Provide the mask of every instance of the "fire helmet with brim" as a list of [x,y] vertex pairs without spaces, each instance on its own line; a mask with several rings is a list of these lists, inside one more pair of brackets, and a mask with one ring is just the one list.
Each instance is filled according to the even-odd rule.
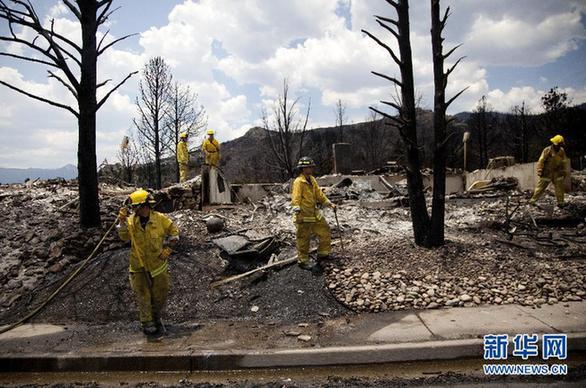
[[300,169],[308,167],[316,167],[316,166],[313,160],[309,157],[303,157],[298,161],[297,168]]
[[565,142],[564,137],[558,134],[550,139],[550,142],[554,144],[555,145],[563,145]]
[[139,189],[130,194],[128,199],[131,206],[135,207],[146,204],[153,205],[155,204],[155,200],[152,194],[147,191],[143,189]]
[[181,139],[186,138],[188,137],[188,133],[186,132],[181,132],[179,136]]
[[207,135],[214,135],[215,133],[216,132],[212,129],[208,129],[207,131]]

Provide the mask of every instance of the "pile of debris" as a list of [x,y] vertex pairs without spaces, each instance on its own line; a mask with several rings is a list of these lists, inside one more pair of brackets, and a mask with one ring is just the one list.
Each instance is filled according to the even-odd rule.
[[[344,315],[348,308],[358,311],[380,311],[514,303],[532,306],[585,299],[586,249],[586,198],[582,194],[568,195],[569,207],[556,209],[550,196],[534,208],[525,205],[528,194],[512,193],[497,198],[449,197],[446,206],[446,245],[430,251],[410,244],[413,234],[409,211],[406,207],[370,207],[365,205],[390,200],[367,184],[349,182],[326,189],[333,200],[337,192],[339,228],[335,223],[333,211],[327,207],[323,212],[331,227],[334,241],[344,238],[345,252],[338,243],[333,249],[338,260],[326,268],[325,277],[317,277],[295,266],[278,266],[279,270],[263,271],[216,288],[210,286],[225,278],[271,263],[285,262],[295,256],[295,227],[291,219],[289,185],[272,185],[269,194],[259,201],[211,208],[206,213],[199,210],[199,184],[198,179],[154,193],[159,205],[180,227],[181,241],[170,261],[174,284],[168,312],[175,321],[224,318],[303,320],[322,314]],[[30,185],[0,186],[1,227],[0,240],[0,319],[11,321],[37,305],[93,248],[104,232],[103,228],[83,230],[78,227],[77,188],[73,182],[37,182]],[[107,239],[102,252],[66,290],[40,316],[40,320],[134,320],[133,301],[127,282],[128,249],[113,232]],[[100,184],[103,224],[107,227],[114,219],[123,201],[135,188]],[[222,226],[212,234],[205,226],[210,217],[222,219]],[[389,184],[388,194],[394,198],[402,195],[404,188],[400,183]]]
[[[0,185],[0,222],[2,226],[2,238],[0,244],[0,290],[0,308],[8,308],[24,294],[29,292],[46,278],[57,278],[61,272],[89,255],[108,227],[114,221],[120,205],[126,196],[126,189],[104,185],[99,188],[108,194],[101,194],[101,215],[104,227],[83,229],[79,227],[77,183],[54,180],[37,181],[23,185]],[[108,236],[103,246],[103,251],[109,251],[121,248],[123,244],[114,235]]]
[[571,175],[571,186],[573,191],[582,192],[586,192],[586,170],[582,171],[573,171]]
[[504,191],[508,192],[517,188],[519,183],[517,178],[511,177],[496,177],[489,180],[484,180],[475,182],[468,188],[467,193],[482,193],[492,191]]
[[359,205],[369,208],[377,208],[386,209],[396,207],[407,207],[409,203],[407,194],[406,179],[393,184],[383,176],[378,176],[379,185],[385,190],[381,191],[375,189],[369,180],[365,180],[347,177],[332,185],[324,188],[324,192],[329,199],[337,203],[343,201],[358,201]]

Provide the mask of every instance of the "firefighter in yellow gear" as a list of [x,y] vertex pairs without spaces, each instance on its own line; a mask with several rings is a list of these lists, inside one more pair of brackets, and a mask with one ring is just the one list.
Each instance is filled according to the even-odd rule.
[[545,148],[542,152],[537,164],[537,174],[539,179],[533,195],[529,203],[534,206],[551,182],[554,186],[556,199],[559,207],[565,206],[564,197],[564,181],[568,173],[566,167],[567,157],[563,147],[564,143],[564,139],[561,135],[557,135],[550,139],[551,145]]
[[173,245],[179,240],[179,230],[172,220],[166,216],[152,209],[155,203],[153,196],[145,190],[140,189],[130,194],[128,201],[134,211],[129,215],[125,207],[120,209],[118,235],[124,241],[131,241],[131,248],[129,261],[130,283],[138,304],[140,321],[145,335],[159,335],[163,329],[161,316],[165,306],[171,284],[168,266],[168,260],[172,250],[168,246],[164,246],[165,238],[168,238],[169,244]]
[[297,258],[299,266],[305,269],[309,268],[309,248],[312,235],[316,235],[319,241],[318,246],[318,262],[328,257],[331,251],[331,231],[322,213],[318,207],[319,204],[335,208],[334,204],[330,202],[318,185],[317,180],[312,176],[315,165],[312,159],[308,157],[304,157],[299,160],[297,167],[300,171],[300,175],[294,180],[292,190],[292,199],[291,203],[296,231]]
[[177,146],[177,152],[176,150],[178,165],[179,169],[180,183],[186,182],[188,175],[188,171],[189,155],[187,143],[188,141],[188,135],[185,131],[180,134],[180,140]]
[[214,138],[215,132],[211,129],[207,131],[208,138],[205,139],[202,145],[202,149],[204,153],[205,157],[205,164],[211,166],[218,167],[220,159],[220,145],[218,141]]

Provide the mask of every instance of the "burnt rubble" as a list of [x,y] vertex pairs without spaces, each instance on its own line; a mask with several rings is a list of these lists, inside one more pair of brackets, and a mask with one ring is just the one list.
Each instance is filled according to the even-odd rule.
[[[261,199],[242,198],[243,203],[199,210],[200,198],[198,179],[154,193],[159,211],[167,212],[181,230],[181,241],[170,261],[174,290],[169,302],[169,315],[176,320],[227,318],[258,319],[309,319],[322,313],[334,316],[346,313],[350,310],[376,312],[395,310],[465,307],[486,304],[520,304],[532,307],[583,300],[586,296],[584,281],[586,266],[586,196],[579,191],[568,195],[569,207],[558,209],[552,196],[545,197],[536,208],[526,205],[530,192],[519,191],[513,179],[494,179],[481,191],[448,195],[446,205],[446,245],[436,249],[423,249],[412,244],[412,231],[408,205],[405,201],[405,182],[397,178],[380,190],[358,179],[345,182],[342,176],[324,190],[338,205],[339,229],[329,208],[322,210],[332,229],[333,240],[344,239],[344,252],[339,244],[334,246],[334,260],[325,266],[325,275],[318,277],[293,265],[258,273],[214,289],[209,285],[223,278],[295,256],[295,229],[291,219],[289,184],[271,185]],[[89,254],[114,219],[120,206],[134,188],[116,184],[99,184],[103,228],[83,229],[78,226],[76,181],[37,181],[22,185],[0,185],[1,228],[0,241],[0,317],[5,323],[31,309]],[[43,312],[38,319],[99,320],[134,319],[131,294],[126,280],[127,246],[111,233],[97,256],[64,293]],[[207,230],[206,222],[212,217],[222,220],[222,227],[214,234]]]

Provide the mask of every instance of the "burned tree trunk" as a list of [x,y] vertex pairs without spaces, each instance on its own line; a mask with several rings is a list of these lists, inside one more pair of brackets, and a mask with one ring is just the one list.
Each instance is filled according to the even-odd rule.
[[439,0],[431,0],[431,18],[432,22],[431,33],[433,59],[434,77],[434,116],[433,120],[434,132],[433,184],[432,215],[431,222],[430,245],[435,246],[443,245],[444,241],[445,192],[445,183],[446,175],[445,171],[446,157],[445,141],[446,133],[446,125],[445,114],[446,110],[445,97],[445,93],[446,77],[443,72],[444,60],[441,34],[443,27],[442,20],[440,20],[440,9]]
[[447,108],[465,89],[459,92],[446,103],[445,92],[449,75],[463,58],[459,58],[444,74],[444,62],[459,46],[452,48],[447,54],[443,53],[443,39],[442,34],[449,16],[449,6],[441,19],[440,17],[440,0],[431,0],[431,33],[434,75],[434,117],[433,121],[434,129],[433,185],[431,226],[427,246],[439,246],[444,244],[445,193],[446,181],[446,157],[447,129],[446,112]]
[[406,172],[408,184],[408,188],[415,243],[419,245],[427,246],[427,236],[429,232],[429,217],[426,206],[422,179],[417,136],[416,113],[412,58],[410,41],[409,8],[407,0],[400,0],[397,7],[399,36],[398,41],[401,58],[401,63],[400,67],[402,83],[401,94],[402,108],[400,116],[403,122],[401,133],[406,148],[407,164]]
[[78,150],[78,168],[80,204],[80,221],[82,225],[91,226],[98,226],[100,222],[96,157],[96,122],[97,100],[96,96],[97,86],[97,51],[96,32],[98,27],[96,17],[97,3],[93,1],[80,2],[82,37],[83,45],[81,53],[81,71],[78,102],[79,110],[78,125],[79,129]]
[[390,81],[401,89],[400,103],[385,101],[380,102],[398,110],[398,117],[392,116],[373,107],[371,109],[390,120],[399,131],[405,148],[406,162],[405,170],[407,178],[410,207],[415,244],[427,247],[430,224],[424,194],[416,126],[416,109],[412,57],[410,38],[409,5],[407,0],[400,0],[396,1],[386,1],[395,8],[397,15],[397,20],[380,16],[375,16],[378,24],[390,32],[397,40],[399,48],[400,59],[390,47],[367,31],[361,30],[381,46],[386,49],[394,61],[399,67],[401,75],[401,80],[375,72],[374,74]]
[[[103,43],[109,32],[105,32],[97,43],[96,35],[100,26],[104,25],[114,10],[110,10],[114,0],[77,0],[75,3],[69,0],[62,0],[64,6],[70,11],[73,19],[80,23],[82,34],[81,46],[64,35],[56,32],[54,19],[47,21],[40,19],[31,1],[12,0],[10,6],[4,1],[0,1],[0,20],[6,21],[7,25],[0,34],[0,41],[9,43],[24,49],[24,55],[16,54],[5,45],[0,54],[2,56],[43,65],[48,67],[49,78],[55,79],[70,92],[77,102],[77,108],[40,96],[0,79],[0,84],[28,97],[68,111],[76,117],[78,124],[78,164],[80,207],[80,224],[85,227],[100,226],[100,219],[96,154],[96,113],[112,94],[137,72],[130,73],[120,82],[112,88],[98,101],[96,97],[97,89],[106,85],[110,80],[98,83],[96,73],[98,57],[115,44],[133,35],[127,35],[105,44]],[[14,27],[21,27],[22,33],[17,34]]]
[[416,109],[409,21],[409,9],[408,0],[386,1],[396,9],[397,19],[379,16],[375,16],[377,23],[395,37],[399,47],[399,56],[386,44],[365,30],[362,31],[388,51],[392,59],[400,68],[401,80],[376,72],[372,73],[391,82],[401,90],[400,102],[381,101],[381,103],[395,108],[399,114],[397,118],[374,108],[369,108],[388,119],[398,129],[405,148],[406,162],[405,168],[407,177],[409,198],[415,244],[428,247],[442,245],[444,241],[446,134],[447,124],[445,114],[447,108],[463,91],[459,92],[446,103],[445,92],[448,76],[460,62],[461,58],[444,73],[444,60],[452,54],[458,46],[443,54],[441,34],[449,14],[449,7],[441,20],[439,14],[439,0],[432,0],[432,45],[433,49],[435,90],[434,107],[434,186],[432,215],[431,220],[427,209],[423,187],[416,121]]

